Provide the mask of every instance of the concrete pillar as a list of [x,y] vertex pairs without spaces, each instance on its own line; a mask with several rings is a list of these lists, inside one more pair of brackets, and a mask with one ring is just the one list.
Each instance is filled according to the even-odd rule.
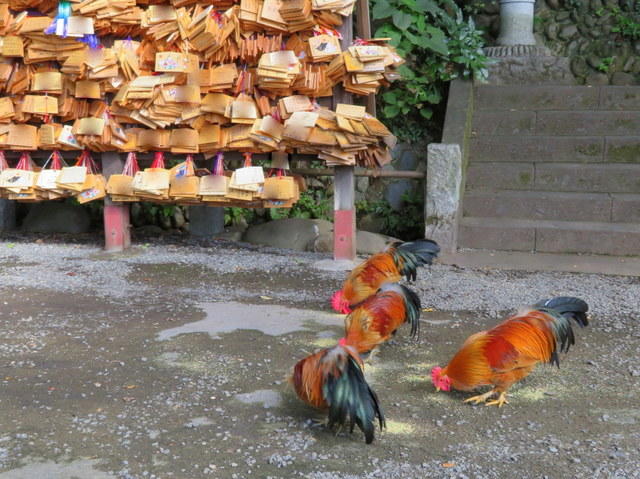
[[224,207],[189,206],[189,230],[191,235],[195,237],[207,238],[211,238],[217,234],[224,231]]
[[[130,213],[129,204],[125,203],[113,203],[108,196],[104,201],[104,210],[103,215],[105,239],[105,250],[112,252],[122,251],[130,247],[131,243],[130,228]],[[124,166],[124,159],[116,152],[105,152],[101,154],[102,162],[102,170],[103,174],[107,180],[111,174],[121,174]]]
[[515,45],[535,45],[536,41],[533,33],[535,0],[500,0],[500,34],[497,40],[497,44],[502,46]]
[[436,241],[440,246],[443,252],[452,253],[457,250],[457,239],[458,219],[461,202],[462,188],[462,154],[459,144],[428,144],[425,214],[425,237]]
[[0,232],[5,231],[10,231],[16,228],[16,219],[15,202],[10,200],[4,199],[0,199]]

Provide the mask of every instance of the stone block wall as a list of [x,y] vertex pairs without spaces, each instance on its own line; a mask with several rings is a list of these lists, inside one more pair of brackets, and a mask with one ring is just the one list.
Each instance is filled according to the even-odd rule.
[[[636,0],[537,0],[535,17],[534,30],[539,44],[548,47],[556,56],[569,58],[572,72],[579,84],[601,85],[605,84],[622,85],[640,84],[640,2]],[[499,32],[499,8],[497,0],[473,0],[464,4],[474,13],[477,24],[485,30],[489,45],[494,45]]]

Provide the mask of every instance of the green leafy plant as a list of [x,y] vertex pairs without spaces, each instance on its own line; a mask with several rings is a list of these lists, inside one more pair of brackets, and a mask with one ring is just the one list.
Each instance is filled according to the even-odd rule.
[[225,226],[230,226],[235,225],[243,221],[243,219],[247,223],[251,223],[255,219],[256,215],[255,210],[246,208],[232,207],[224,207],[224,220]]
[[443,101],[447,82],[458,77],[471,77],[484,78],[487,74],[487,59],[482,50],[484,42],[481,31],[477,29],[471,18],[465,19],[462,10],[453,0],[373,0],[372,16],[377,28],[374,36],[391,38],[390,42],[407,61],[399,70],[402,78],[381,96],[382,116],[397,135],[403,140],[416,142],[423,138],[434,112]]
[[597,67],[598,71],[605,73],[609,73],[612,67],[615,60],[615,57],[606,57],[601,60]]
[[636,11],[632,12],[623,12],[619,7],[614,7],[612,10],[615,22],[611,30],[612,32],[617,33],[623,37],[633,40],[637,40],[640,39],[640,5],[636,5]]
[[383,223],[382,233],[404,240],[412,240],[424,237],[424,197],[419,190],[409,190],[402,195],[402,206],[401,211],[395,211],[385,199],[372,202],[364,201],[356,203],[356,208],[359,216],[370,213],[382,219]]
[[299,201],[290,209],[280,208],[273,208],[269,210],[271,219],[296,218],[315,219],[323,219],[330,220],[332,212],[330,199],[326,196],[326,190],[319,189],[310,189],[301,193]]

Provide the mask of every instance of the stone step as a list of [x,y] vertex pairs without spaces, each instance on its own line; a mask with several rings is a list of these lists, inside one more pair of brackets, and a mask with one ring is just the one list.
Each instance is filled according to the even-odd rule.
[[588,193],[609,193],[640,194],[640,163],[630,164],[616,164],[537,163],[477,162],[470,162],[466,174],[466,188],[467,192],[474,191],[521,190],[539,191]]
[[558,137],[593,136],[636,136],[640,130],[640,111],[566,111],[481,110],[474,112],[471,131],[471,139],[486,135],[553,136]]
[[485,249],[516,251],[531,251],[547,253],[568,253],[601,254],[619,256],[629,256],[640,255],[640,225],[615,223],[536,220],[520,220],[500,218],[467,217],[460,220],[458,236],[459,248]]
[[[607,222],[612,221],[613,197],[608,194],[548,192],[514,191],[499,191],[495,192],[470,192],[465,195],[463,203],[463,217],[470,217],[510,218],[535,220]],[[640,195],[628,195],[636,198],[640,201]]]
[[476,111],[483,110],[526,110],[530,111],[587,110],[640,110],[640,86],[550,86],[540,85],[536,86],[526,85],[486,85],[475,87],[474,92],[474,107]]
[[484,135],[472,138],[469,144],[470,152],[469,161],[474,162],[560,162],[583,163],[635,163],[640,162],[640,136],[621,136],[617,137],[587,136],[565,137],[543,136],[527,136],[523,137],[503,135],[493,136]]

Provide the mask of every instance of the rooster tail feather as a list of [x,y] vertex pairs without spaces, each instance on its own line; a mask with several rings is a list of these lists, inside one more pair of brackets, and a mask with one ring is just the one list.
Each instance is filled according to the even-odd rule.
[[412,290],[404,285],[400,285],[405,298],[407,313],[407,322],[410,324],[411,330],[410,334],[412,338],[419,335],[421,308],[421,302],[419,296]]
[[395,248],[395,255],[394,259],[399,268],[401,274],[409,281],[415,281],[417,273],[417,268],[426,264],[430,265],[440,252],[440,247],[435,241],[428,239],[415,240],[415,241],[398,244]]
[[341,363],[335,371],[339,370],[340,374],[329,374],[323,386],[323,395],[329,407],[328,426],[349,424],[351,431],[356,424],[365,434],[366,443],[370,444],[374,438],[375,428],[374,424],[377,417],[381,430],[385,425],[385,419],[376,394],[369,386],[366,381],[361,367],[355,354],[347,351],[346,355],[341,354],[334,356],[336,362]]
[[380,287],[380,291],[384,292],[387,291],[392,291],[402,296],[404,300],[406,315],[405,321],[411,326],[411,337],[414,338],[419,334],[419,320],[421,313],[421,302],[419,296],[412,290],[406,286],[398,283],[386,283]]
[[554,298],[542,300],[534,305],[537,309],[546,313],[553,317],[552,329],[554,337],[556,341],[556,349],[552,354],[550,362],[559,366],[559,358],[557,352],[557,348],[562,352],[567,352],[571,346],[575,344],[575,337],[571,322],[572,319],[581,327],[588,326],[587,312],[589,308],[587,303],[579,298],[571,297],[556,297]]

